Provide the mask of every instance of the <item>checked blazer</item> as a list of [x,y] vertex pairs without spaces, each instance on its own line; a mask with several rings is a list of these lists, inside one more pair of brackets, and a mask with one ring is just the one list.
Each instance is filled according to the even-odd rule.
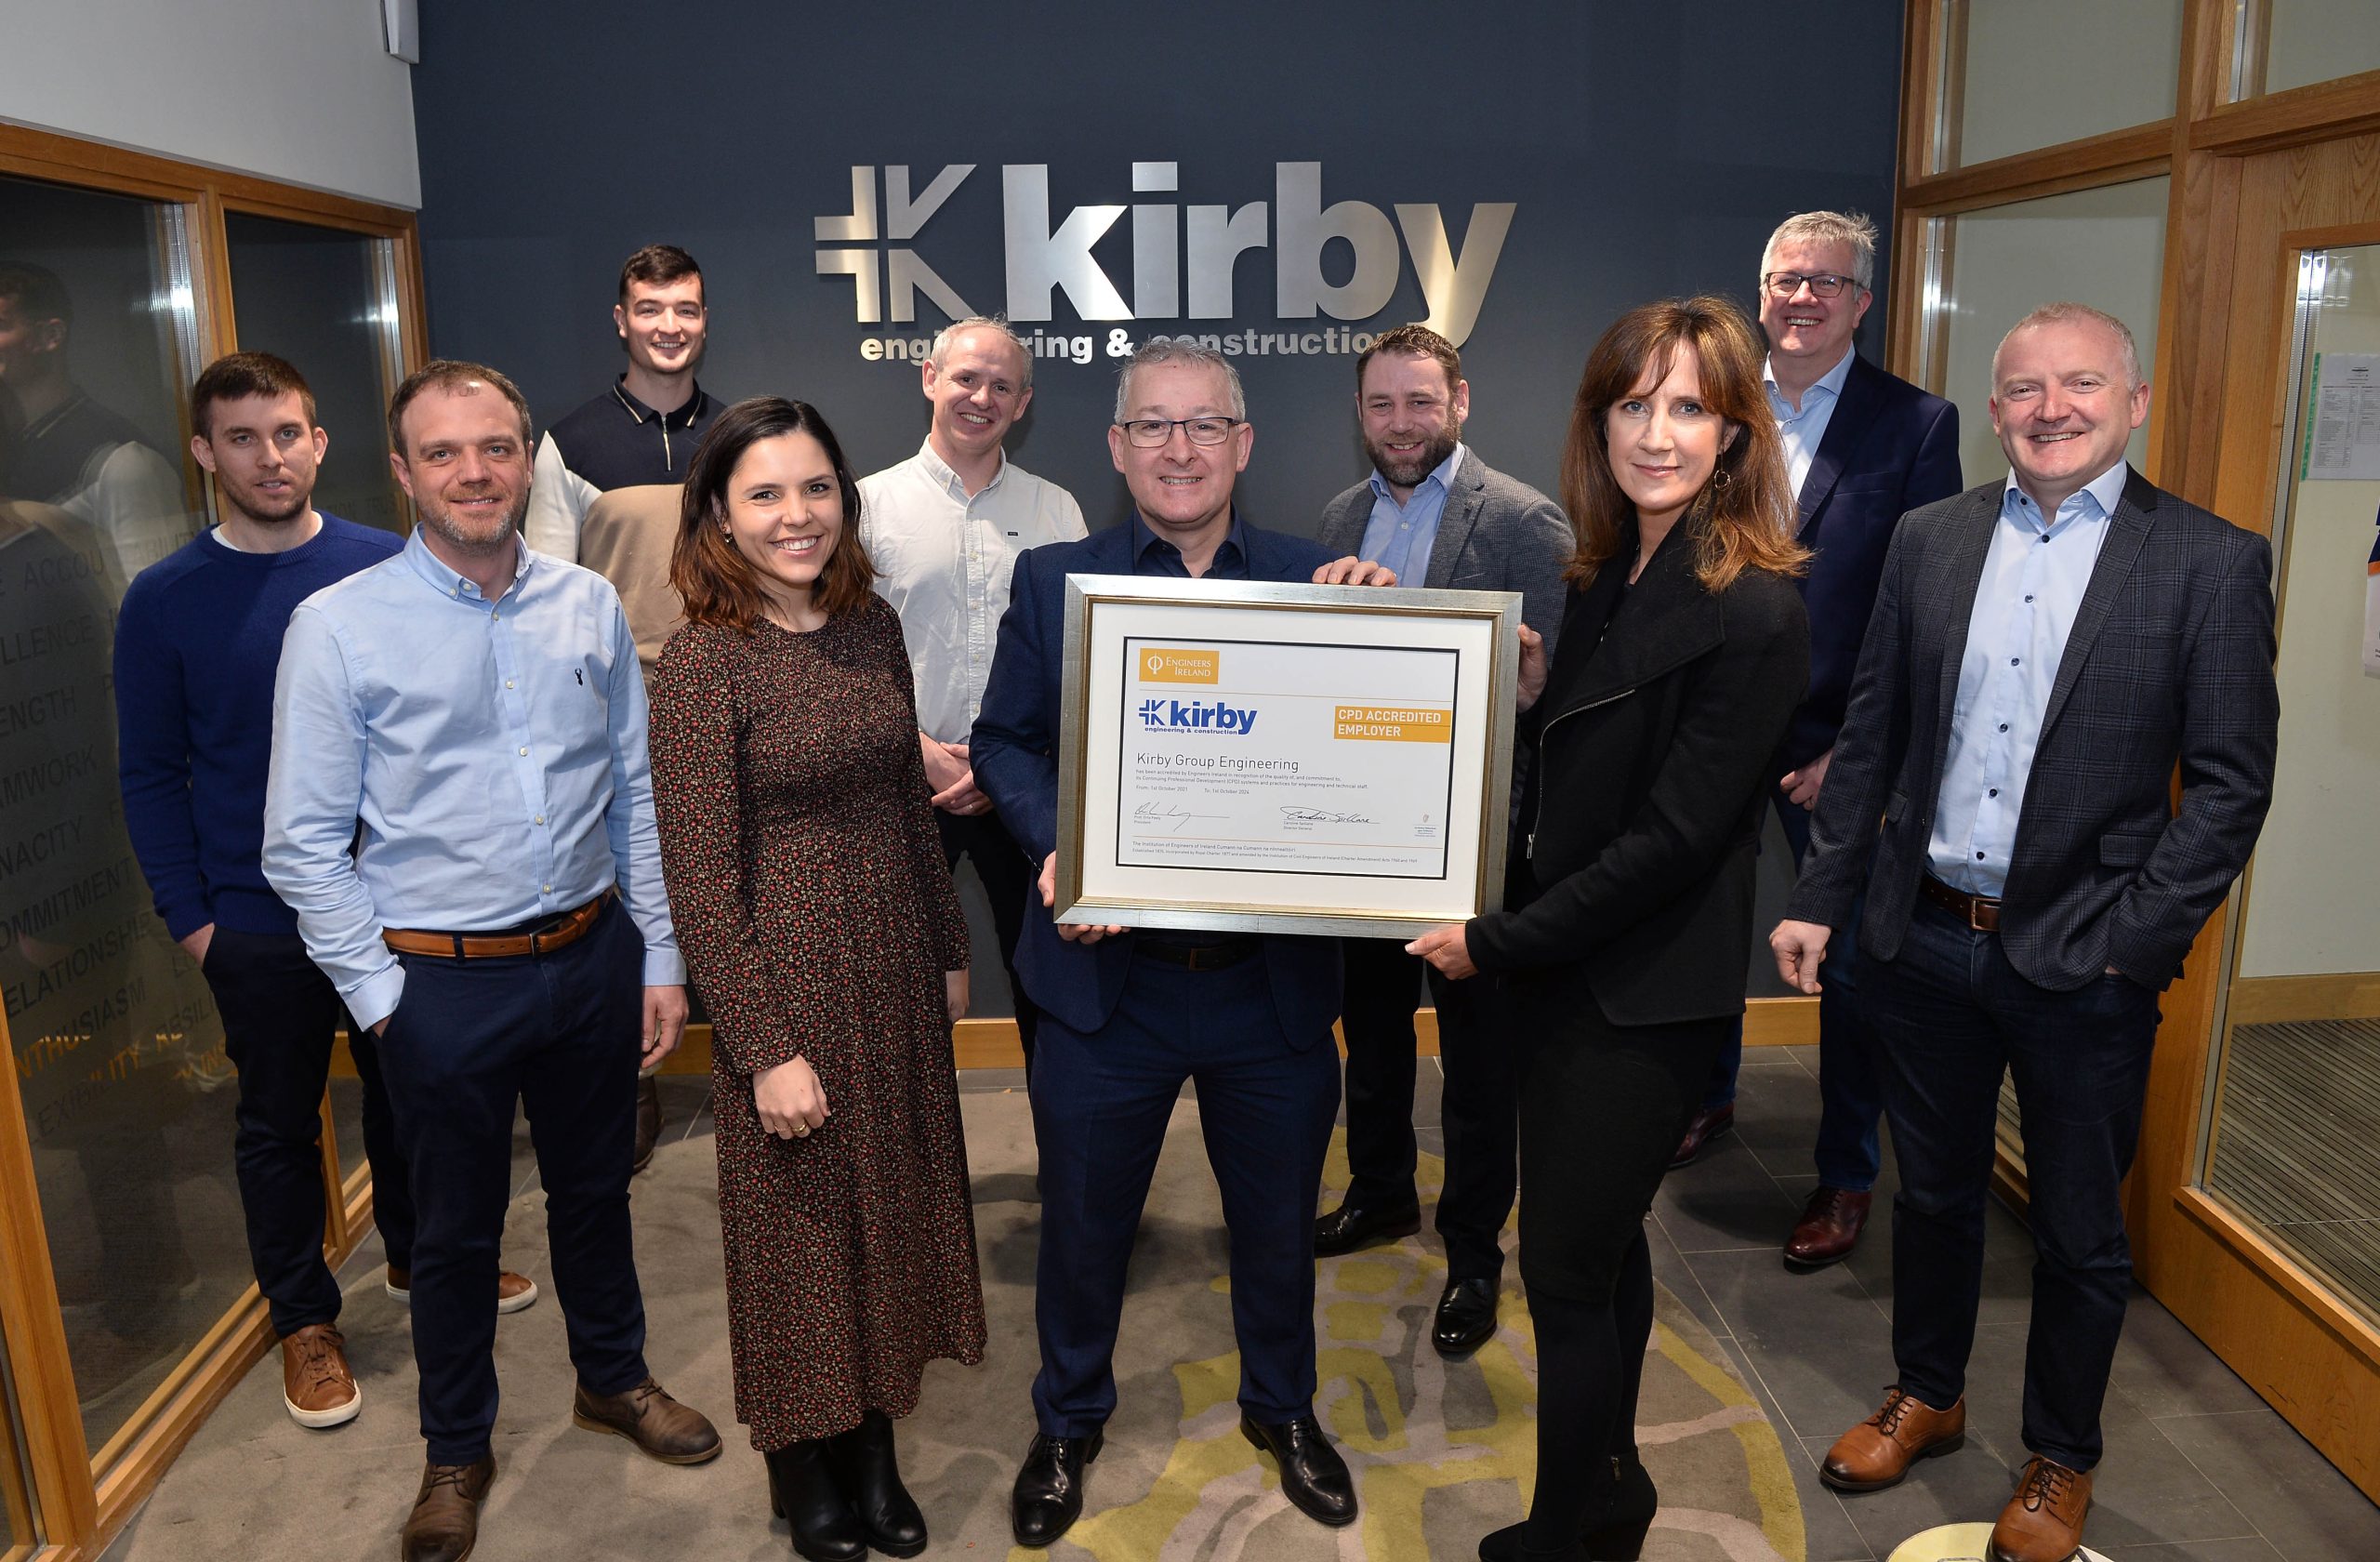
[[[2267,540],[2157,488],[2130,471],[2061,655],[2028,781],[2001,907],[2001,945],[2016,971],[2045,989],[2076,991],[2110,968],[2162,991],[2249,857],[2269,802],[2279,717],[2270,553]],[[1994,482],[1909,514],[1893,537],[1802,873],[1786,915],[1842,931],[1863,876],[1869,894],[1858,945],[1864,957],[1896,958],[1924,874],[1975,596],[2006,486]],[[2178,763],[2180,806],[2171,801]]]

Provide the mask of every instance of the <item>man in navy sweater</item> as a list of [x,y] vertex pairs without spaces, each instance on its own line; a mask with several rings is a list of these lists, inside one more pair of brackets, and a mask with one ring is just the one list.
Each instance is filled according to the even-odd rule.
[[[298,602],[398,551],[402,538],[316,511],[311,499],[327,441],[305,380],[290,364],[266,353],[238,353],[209,364],[193,386],[192,455],[216,481],[220,523],[138,576],[122,600],[113,655],[126,825],[166,930],[198,963],[214,995],[239,1079],[235,1160],[254,1270],[284,1349],[284,1403],[299,1424],[324,1428],[353,1419],[361,1403],[337,1327],[341,1293],[324,1260],[324,1200],[319,1112],[342,1005],[331,983],[309,961],[292,912],[265,881],[260,864],[273,691],[284,629]],[[407,1163],[398,1148],[372,1037],[349,1026],[350,1047],[363,1085],[363,1126],[392,1295],[407,1295],[414,1220]],[[515,1311],[536,1299],[534,1283],[509,1273],[499,1279],[497,1310]]]

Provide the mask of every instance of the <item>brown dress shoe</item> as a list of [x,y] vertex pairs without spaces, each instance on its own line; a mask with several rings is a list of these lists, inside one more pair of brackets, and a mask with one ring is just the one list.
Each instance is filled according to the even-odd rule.
[[2093,1477],[2037,1455],[2030,1459],[2018,1481],[2016,1490],[1993,1527],[1988,1553],[1992,1562],[2067,1562],[2080,1552],[2082,1533],[2090,1504]]
[[481,1504],[492,1484],[496,1463],[491,1452],[471,1464],[428,1464],[412,1511],[401,1533],[401,1562],[462,1562],[475,1543]]
[[326,1323],[304,1327],[283,1340],[284,1405],[298,1424],[316,1429],[337,1425],[354,1419],[361,1410],[361,1395],[344,1354],[343,1336],[335,1325]]
[[1669,1163],[1669,1169],[1675,1170],[1692,1164],[1711,1143],[1733,1131],[1734,1106],[1729,1103],[1719,1106],[1699,1108],[1691,1119],[1678,1148]]
[[1814,1190],[1783,1251],[1787,1264],[1809,1269],[1831,1264],[1849,1255],[1856,1246],[1870,1214],[1873,1194],[1821,1185]]
[[650,1164],[654,1154],[662,1121],[662,1114],[656,1076],[644,1076],[640,1079],[636,1104],[631,1171],[632,1174],[643,1172]]
[[581,1428],[621,1436],[658,1461],[674,1464],[697,1464],[717,1457],[722,1447],[718,1432],[705,1416],[675,1400],[649,1376],[632,1389],[618,1395],[597,1396],[579,1384],[575,1393],[573,1421]]
[[[500,1272],[497,1279],[496,1310],[499,1315],[516,1313],[534,1304],[541,1294],[537,1285],[526,1277],[508,1270]],[[390,1297],[410,1304],[410,1271],[392,1264],[388,1266],[384,1289]]]
[[1896,1386],[1888,1390],[1881,1410],[1837,1439],[1821,1465],[1820,1479],[1831,1488],[1847,1492],[1875,1491],[1898,1484],[1914,1460],[1952,1452],[1964,1445],[1964,1397],[1945,1410],[1935,1410]]

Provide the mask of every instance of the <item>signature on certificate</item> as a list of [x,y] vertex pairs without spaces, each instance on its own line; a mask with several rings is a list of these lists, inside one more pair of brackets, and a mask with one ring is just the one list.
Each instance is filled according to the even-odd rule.
[[1356,812],[1335,812],[1297,805],[1282,805],[1281,812],[1285,822],[1303,824],[1329,823],[1336,824],[1369,824],[1373,822],[1369,816]]
[[1143,801],[1136,805],[1132,816],[1134,825],[1145,827],[1169,826],[1177,834],[1190,822],[1222,819],[1222,814],[1195,813],[1179,804]]

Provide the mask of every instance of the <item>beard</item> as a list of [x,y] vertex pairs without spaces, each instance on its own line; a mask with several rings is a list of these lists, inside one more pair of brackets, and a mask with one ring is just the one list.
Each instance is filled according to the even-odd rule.
[[416,506],[422,523],[451,546],[467,552],[493,553],[507,546],[521,526],[530,495],[525,485],[499,520],[473,523],[459,520],[444,504],[432,502],[416,496]]
[[1395,457],[1382,445],[1365,440],[1366,452],[1384,480],[1397,488],[1409,488],[1417,485],[1449,457],[1461,440],[1460,427],[1450,423],[1426,439],[1420,450],[1407,457]]
[[265,525],[284,523],[303,516],[310,510],[311,503],[311,483],[301,490],[293,483],[290,494],[274,501],[245,485],[225,482],[219,472],[217,478],[218,492],[249,521]]

